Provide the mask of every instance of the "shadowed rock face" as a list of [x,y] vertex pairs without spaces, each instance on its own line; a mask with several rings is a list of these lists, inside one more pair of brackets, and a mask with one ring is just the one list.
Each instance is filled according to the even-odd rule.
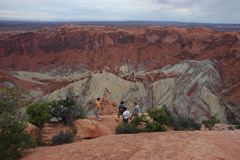
[[[200,121],[212,115],[217,115],[223,122],[230,121],[238,112],[234,110],[240,106],[240,96],[238,92],[240,88],[239,70],[240,66],[239,60],[240,56],[240,32],[231,32],[213,31],[204,27],[188,28],[168,27],[164,28],[156,26],[155,27],[143,28],[134,27],[130,28],[110,27],[88,26],[63,26],[55,29],[44,28],[36,32],[13,35],[9,34],[0,37],[0,67],[3,71],[1,79],[1,86],[22,87],[26,89],[31,89],[33,94],[36,99],[45,94],[44,100],[50,100],[58,98],[60,94],[66,92],[66,87],[74,86],[74,91],[79,95],[78,102],[83,104],[88,115],[93,115],[93,100],[97,97],[105,97],[118,103],[122,100],[126,101],[126,105],[131,111],[133,108],[133,102],[137,101],[140,105],[143,112],[150,107],[160,107],[165,104],[177,115],[189,115]],[[24,85],[25,82],[30,85]]]

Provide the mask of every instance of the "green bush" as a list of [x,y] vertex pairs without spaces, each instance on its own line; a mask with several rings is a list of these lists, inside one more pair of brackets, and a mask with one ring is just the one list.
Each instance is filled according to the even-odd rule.
[[68,97],[64,100],[55,101],[55,100],[48,103],[51,107],[52,111],[51,110],[51,115],[59,120],[63,121],[64,124],[70,123],[75,119],[82,119],[86,116],[84,116],[84,112],[83,107],[77,106],[75,101],[72,99]]
[[170,110],[169,112],[169,109],[165,106],[167,105],[163,105],[163,108],[162,108],[166,113],[168,117],[168,121],[169,120],[167,124],[166,125],[170,126],[168,127],[176,126],[176,119],[172,114]]
[[201,126],[201,124],[196,122],[195,121],[193,118],[180,116],[176,119],[175,127],[174,125],[176,131],[177,129],[178,131],[183,130],[196,130],[194,129],[200,130]]
[[229,126],[228,129],[230,130],[234,130],[233,126]]
[[204,124],[205,124],[205,126],[211,130],[212,128],[215,124],[220,122],[220,120],[219,120],[214,116],[213,116],[209,118],[209,120],[201,122]]
[[155,121],[162,125],[165,124],[169,123],[168,121],[168,117],[166,113],[163,109],[156,109],[150,108],[146,111],[148,112],[148,116],[150,116]]
[[[146,117],[143,113],[140,117],[138,115],[134,116],[134,119],[129,123],[123,123],[122,125],[118,125],[116,128],[116,133],[119,134],[129,134],[143,132],[161,132],[166,131],[166,128],[163,126],[161,125],[168,122],[168,118],[166,115],[165,111],[161,109],[148,109],[148,114],[152,119],[153,117],[154,122],[152,122],[146,119]],[[138,126],[144,122],[145,124],[145,128],[141,129],[138,129]]]
[[26,92],[21,89],[15,88],[16,89],[12,89],[6,88],[5,87],[0,90],[0,115],[3,111],[8,112],[17,113],[17,109],[19,109],[26,106],[27,105],[31,103],[31,101],[30,92]]
[[239,122],[236,118],[235,120],[233,120],[231,124],[236,125],[234,128],[236,129],[240,129],[240,120]]
[[27,128],[27,124],[25,120],[21,117],[18,117],[10,113],[4,112],[1,114],[0,121],[0,159],[15,159],[19,155],[21,151],[28,150],[35,147],[36,143],[35,139],[30,136],[25,130]]
[[141,116],[140,118],[138,114],[134,116],[134,118],[130,123],[133,125],[137,126],[141,124],[142,122]]
[[169,123],[166,124],[171,127],[172,126],[174,126],[176,131],[177,129],[178,131],[183,130],[196,130],[194,129],[200,130],[201,126],[201,124],[196,122],[195,121],[193,118],[180,116],[177,118],[176,118],[173,116],[171,111],[169,111],[169,109],[165,106],[167,105],[163,105],[163,109],[166,113],[166,114],[168,117]]
[[137,126],[133,124],[127,123],[123,123],[122,125],[118,125],[116,128],[116,134],[128,134],[139,133],[140,132]]
[[240,129],[240,125],[238,125],[234,127],[236,128],[234,129]]
[[239,121],[236,119],[234,119],[231,123],[231,124],[236,125],[240,125],[240,121]]
[[26,106],[26,105],[30,104],[31,100],[29,99],[31,98],[29,92],[26,92],[21,89],[17,89],[2,88],[0,91],[0,146],[0,159],[14,159],[24,150],[28,150],[35,147],[36,143],[35,139],[30,136],[25,130],[27,127],[27,123],[24,117],[20,117],[19,114],[18,109],[19,109]]
[[28,105],[26,111],[27,113],[30,117],[29,122],[35,125],[40,127],[41,125],[42,127],[42,124],[49,122],[51,117],[50,116],[50,110],[51,112],[50,106],[46,103],[38,104],[40,103],[34,103],[36,104]]
[[69,130],[65,130],[65,133],[62,129],[57,135],[53,136],[52,140],[53,144],[59,145],[65,143],[73,143],[74,133],[70,132]]
[[147,119],[146,126],[143,130],[142,128],[142,132],[165,132],[166,130],[166,128],[159,123],[157,122],[152,122],[148,120]]

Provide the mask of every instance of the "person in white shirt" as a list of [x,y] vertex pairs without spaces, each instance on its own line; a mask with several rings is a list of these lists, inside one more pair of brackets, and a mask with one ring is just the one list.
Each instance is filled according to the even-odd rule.
[[130,112],[128,111],[126,107],[124,107],[123,118],[123,123],[128,123],[128,120],[130,116]]
[[135,102],[134,103],[135,109],[134,107],[133,113],[130,118],[131,121],[132,117],[133,116],[137,115],[140,111],[139,105]]

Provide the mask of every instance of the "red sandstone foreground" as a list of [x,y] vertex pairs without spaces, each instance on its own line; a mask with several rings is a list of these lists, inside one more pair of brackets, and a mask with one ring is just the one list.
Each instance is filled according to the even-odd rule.
[[111,135],[90,140],[86,140],[76,143],[57,146],[42,147],[38,147],[34,150],[24,153],[22,159],[27,160],[45,160],[52,159],[50,160],[65,159],[115,159],[113,160],[132,159],[170,159],[195,160],[202,159],[206,160],[210,159],[233,160],[239,160],[240,146],[240,133],[239,129],[234,131],[198,131],[190,132],[186,131],[180,132],[150,133],[131,134],[121,135]]

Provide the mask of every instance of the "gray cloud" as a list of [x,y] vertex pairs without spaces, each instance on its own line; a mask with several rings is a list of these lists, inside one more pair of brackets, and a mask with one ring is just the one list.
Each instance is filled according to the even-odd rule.
[[225,0],[123,0],[119,1],[107,0],[46,0],[21,0],[23,1],[15,0],[0,0],[0,19],[9,19],[13,18],[17,19],[34,20],[50,20],[59,19],[70,20],[74,19],[79,20],[143,20],[170,21],[196,22],[219,23],[240,23],[240,17],[238,16],[240,13],[239,7],[240,5],[240,1],[236,0],[227,1]]

